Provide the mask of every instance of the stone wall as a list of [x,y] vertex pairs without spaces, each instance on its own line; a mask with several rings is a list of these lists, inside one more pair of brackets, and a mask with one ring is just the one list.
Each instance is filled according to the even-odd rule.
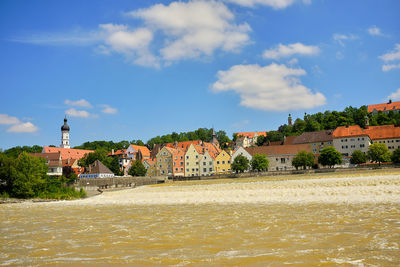
[[114,188],[127,188],[145,185],[156,184],[165,181],[163,177],[141,177],[123,176],[125,177],[101,178],[83,178],[79,179],[75,185],[75,187],[80,188],[87,190],[107,189]]

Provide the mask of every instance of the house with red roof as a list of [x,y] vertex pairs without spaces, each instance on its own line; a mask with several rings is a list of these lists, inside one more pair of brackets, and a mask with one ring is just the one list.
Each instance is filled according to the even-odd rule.
[[256,154],[261,154],[266,155],[269,161],[269,170],[273,171],[290,170],[295,170],[295,166],[292,166],[293,158],[301,151],[312,152],[310,146],[307,144],[295,144],[291,145],[269,146],[249,147],[244,149],[252,156]]
[[387,103],[377,104],[372,105],[368,105],[368,112],[373,114],[374,115],[378,113],[380,111],[384,113],[388,113],[391,111],[395,112],[399,112],[400,110],[400,101],[394,102],[393,103],[390,99]]
[[135,160],[140,159],[138,160],[146,159],[150,159],[150,151],[146,146],[142,146],[130,144],[126,151],[126,153],[131,160]]
[[259,136],[263,136],[265,137],[267,136],[267,132],[240,132],[235,134],[237,135],[236,142],[236,146],[241,146],[245,148],[247,147],[254,146],[256,145],[257,139]]

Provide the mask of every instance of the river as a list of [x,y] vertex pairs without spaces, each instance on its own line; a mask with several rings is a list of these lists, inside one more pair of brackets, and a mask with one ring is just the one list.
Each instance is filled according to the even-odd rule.
[[280,266],[284,264],[331,266],[398,266],[400,262],[400,176],[373,176],[357,178],[340,178],[313,180],[206,185],[146,187],[106,193],[86,200],[40,203],[0,204],[0,265],[20,266],[25,265],[98,265],[161,266],[165,265],[184,266],[222,266]]

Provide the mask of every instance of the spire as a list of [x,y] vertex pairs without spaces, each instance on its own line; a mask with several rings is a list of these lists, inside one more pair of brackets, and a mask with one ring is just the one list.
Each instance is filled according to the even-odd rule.
[[61,128],[61,147],[64,148],[70,148],[69,138],[69,134],[70,128],[67,123],[67,119],[65,115],[64,122],[64,123]]

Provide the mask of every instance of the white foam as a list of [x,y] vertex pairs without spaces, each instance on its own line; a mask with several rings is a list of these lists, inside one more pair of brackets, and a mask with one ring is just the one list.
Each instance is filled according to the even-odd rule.
[[332,178],[297,180],[281,181],[269,181],[245,183],[230,183],[220,184],[165,186],[155,187],[145,186],[126,190],[107,192],[97,196],[83,200],[43,203],[43,205],[125,205],[138,204],[142,205],[165,204],[189,204],[226,203],[283,203],[296,204],[319,203],[400,203],[400,175],[387,175],[385,176],[375,176],[344,178]]

